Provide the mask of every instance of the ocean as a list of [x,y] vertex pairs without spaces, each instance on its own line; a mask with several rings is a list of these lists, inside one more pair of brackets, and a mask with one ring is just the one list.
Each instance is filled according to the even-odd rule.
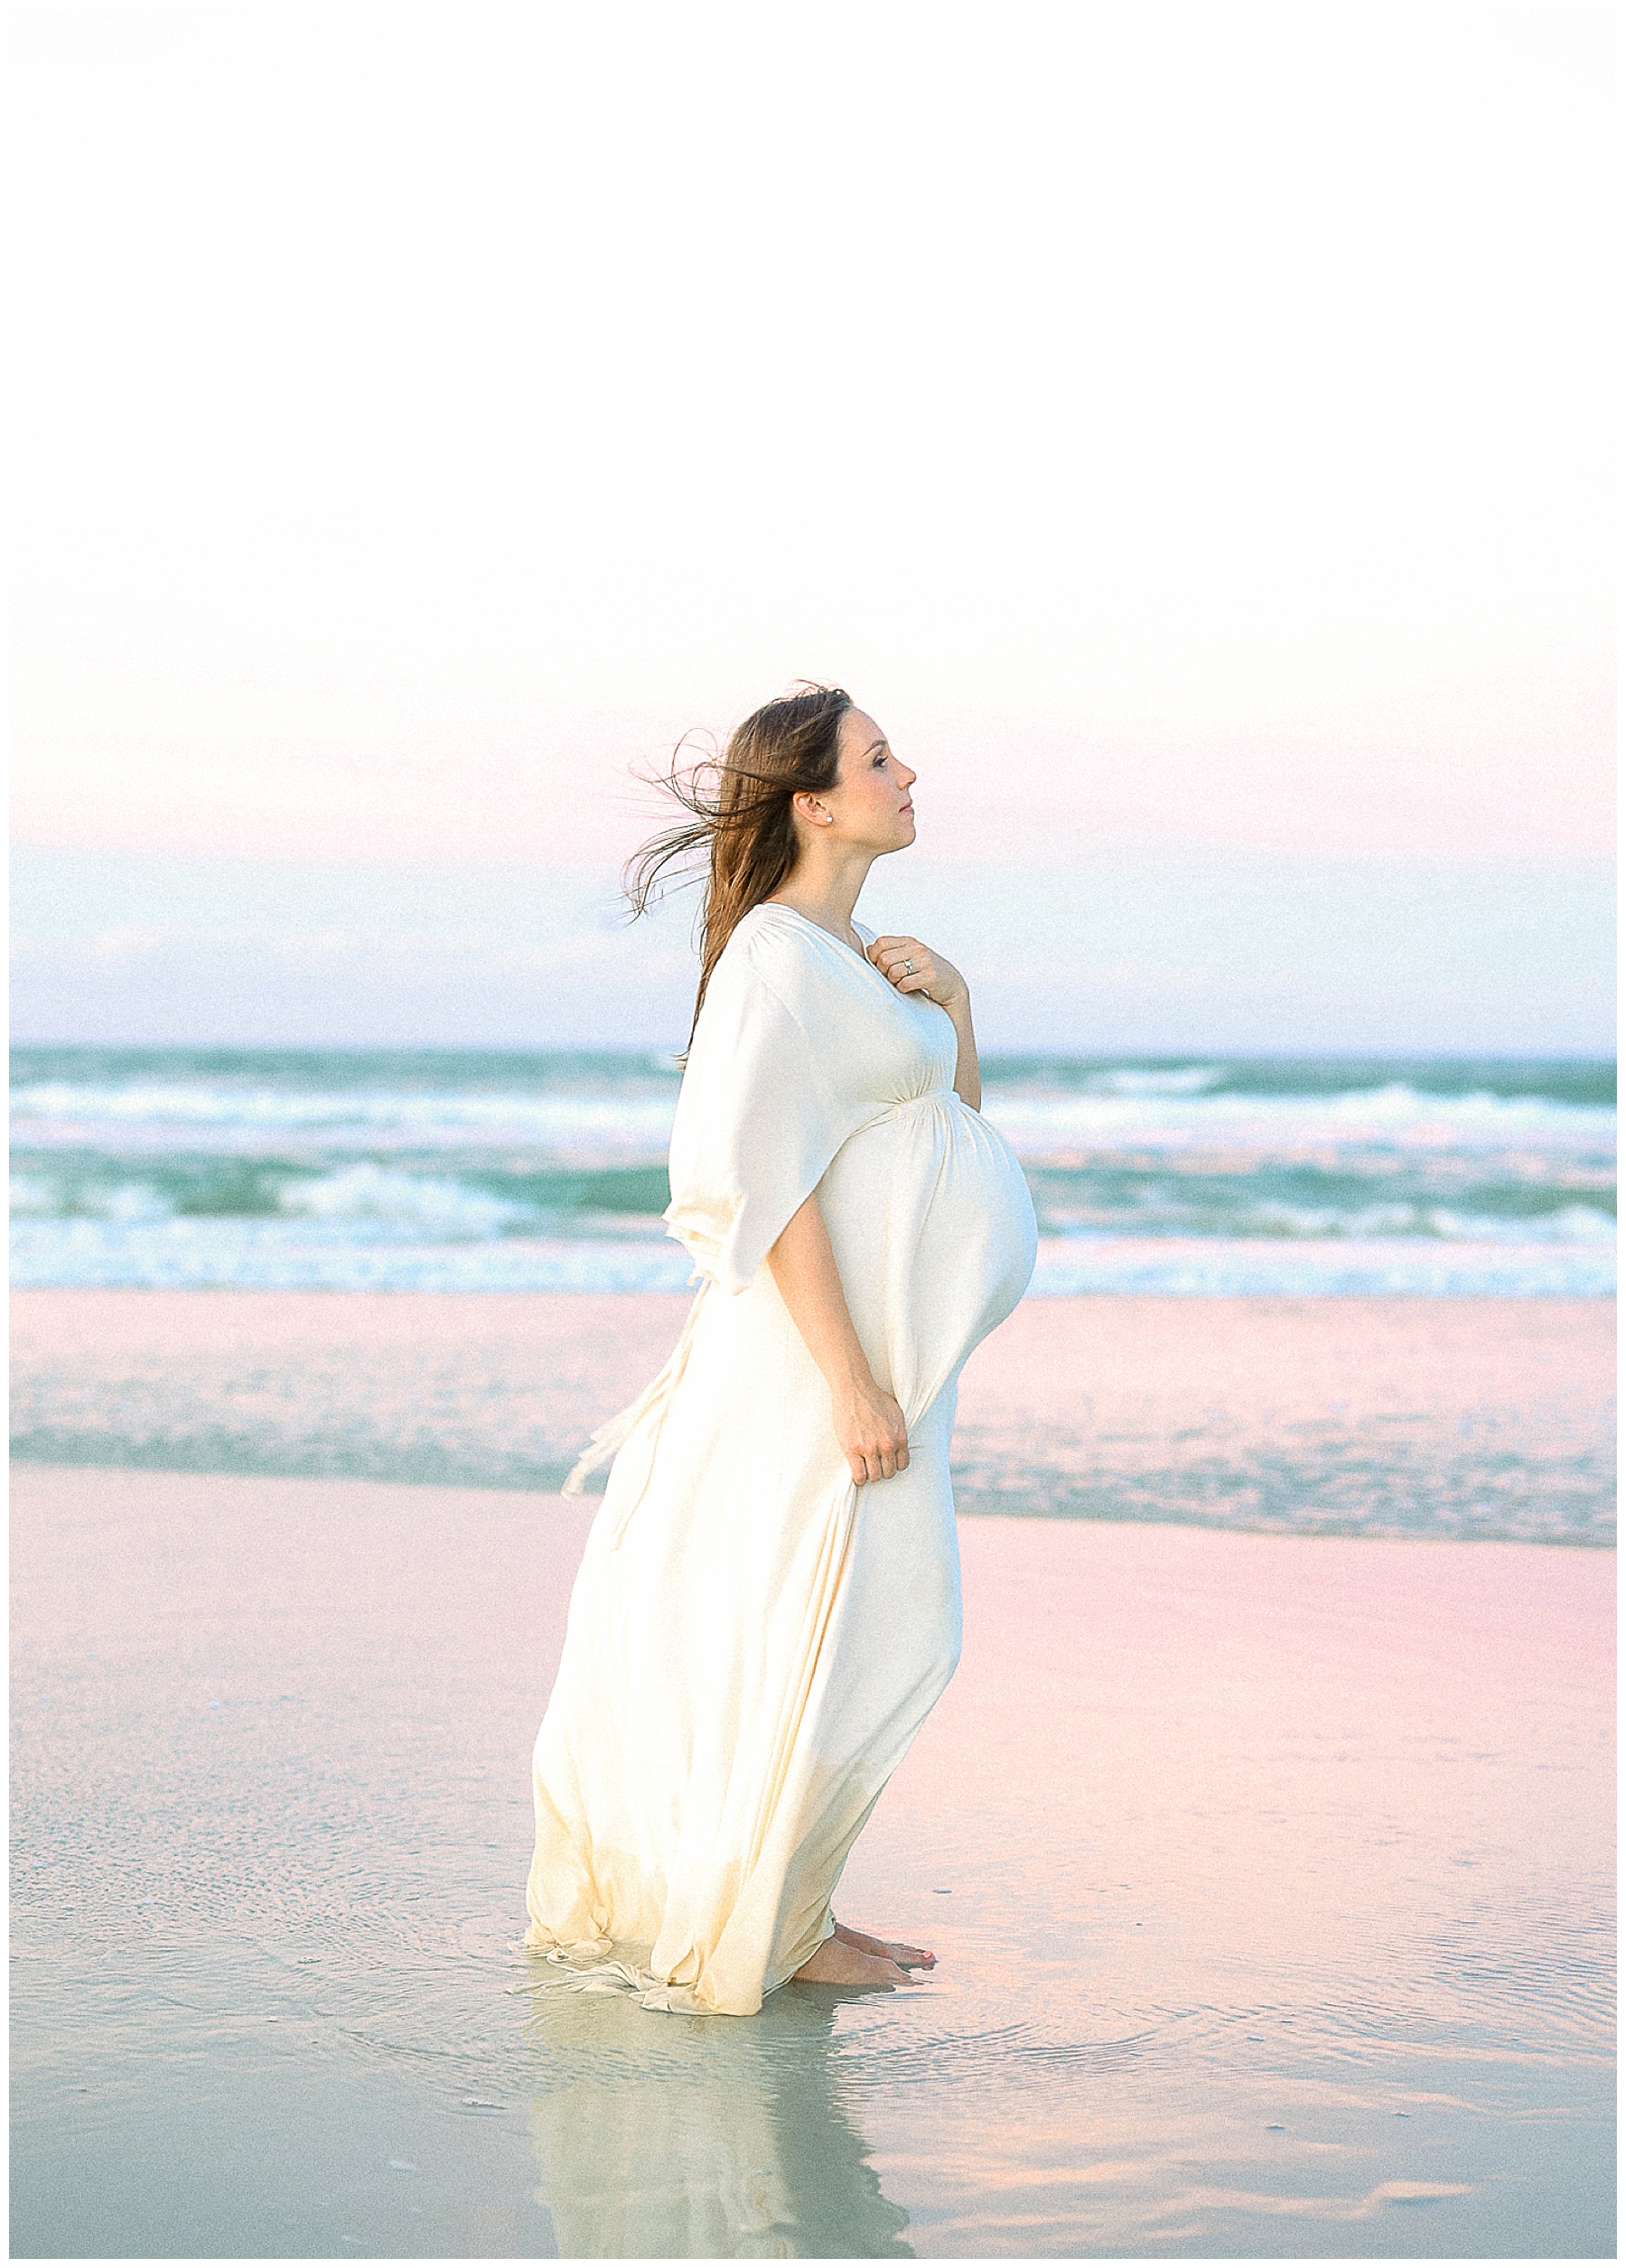
[[[687,1256],[664,1236],[665,1154],[680,1073],[658,1053],[252,1050],[23,1047],[13,1057],[12,1281],[20,1287],[491,1292],[680,1291],[689,1278]],[[1614,1290],[1615,1066],[1607,1060],[1074,1057],[996,1056],[985,1066],[985,1111],[1016,1149],[1031,1184],[1042,1231],[1033,1293],[1602,1296]]]

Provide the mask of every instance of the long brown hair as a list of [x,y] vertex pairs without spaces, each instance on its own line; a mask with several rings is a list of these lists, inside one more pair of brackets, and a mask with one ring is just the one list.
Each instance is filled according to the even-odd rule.
[[796,792],[825,793],[837,782],[840,721],[855,705],[842,688],[807,684],[758,709],[734,732],[723,754],[681,769],[677,760],[659,781],[694,817],[650,839],[630,861],[622,878],[634,917],[658,899],[671,869],[703,854],[706,860],[700,921],[701,967],[693,1021],[696,1023],[712,973],[733,931],[745,914],[776,891],[791,872],[798,854],[791,807]]

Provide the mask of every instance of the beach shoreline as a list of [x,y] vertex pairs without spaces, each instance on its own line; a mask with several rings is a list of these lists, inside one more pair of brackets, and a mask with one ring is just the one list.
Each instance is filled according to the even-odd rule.
[[[1248,1530],[1610,1545],[1613,1539],[1614,1311],[1607,1300],[1097,1296],[1026,1300],[970,1360],[962,1377],[953,1458],[960,1510],[1199,1525]],[[670,1352],[689,1304],[687,1293],[321,1293],[35,1290],[13,1293],[13,1455],[30,1462],[551,1489],[559,1486],[590,1433],[640,1393]]]

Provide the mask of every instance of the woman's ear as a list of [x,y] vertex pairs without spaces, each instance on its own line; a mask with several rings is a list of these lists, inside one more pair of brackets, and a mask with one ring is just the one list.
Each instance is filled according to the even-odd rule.
[[807,791],[797,791],[792,798],[792,809],[809,824],[817,826],[833,822],[833,815],[827,812],[814,795]]

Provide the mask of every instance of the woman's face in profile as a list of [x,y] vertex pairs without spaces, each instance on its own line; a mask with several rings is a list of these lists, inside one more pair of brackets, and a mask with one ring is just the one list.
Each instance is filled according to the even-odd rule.
[[838,740],[838,775],[836,786],[818,798],[833,821],[826,831],[829,836],[878,853],[906,847],[914,842],[916,826],[910,790],[917,777],[892,751],[882,729],[869,714],[854,708],[842,716]]

